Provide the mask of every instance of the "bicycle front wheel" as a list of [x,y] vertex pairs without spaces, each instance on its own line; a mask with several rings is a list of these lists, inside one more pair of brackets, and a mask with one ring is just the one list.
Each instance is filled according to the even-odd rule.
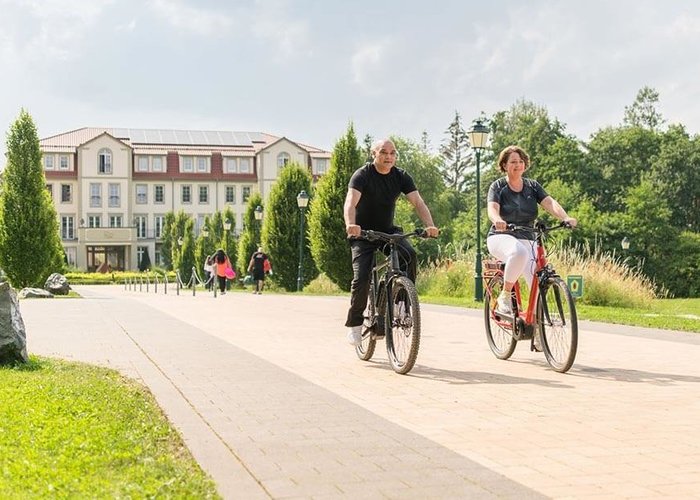
[[[388,306],[393,308],[393,317],[387,327],[386,344],[389,361],[394,371],[400,374],[406,374],[412,369],[416,361],[419,348],[421,325],[420,310],[417,293],[414,283],[406,277],[402,276],[393,281],[391,295]],[[389,322],[388,313],[386,322]]]
[[497,299],[503,288],[503,276],[497,275],[489,281],[484,294],[484,313],[485,327],[488,344],[492,352],[498,359],[505,360],[509,359],[512,355],[516,347],[517,341],[512,335],[513,329],[513,323],[504,320],[498,317],[495,313],[495,309],[497,305]]
[[537,315],[537,332],[541,337],[543,351],[548,362],[555,371],[563,373],[569,370],[573,364],[577,352],[578,334],[577,318],[574,301],[567,286],[561,278],[557,277],[551,279],[543,286],[538,300]]

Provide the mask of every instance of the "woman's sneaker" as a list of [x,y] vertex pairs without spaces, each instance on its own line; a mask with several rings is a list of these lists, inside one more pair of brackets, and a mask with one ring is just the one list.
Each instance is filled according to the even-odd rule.
[[512,316],[513,313],[512,308],[512,302],[510,294],[502,291],[499,295],[497,299],[497,303],[496,312],[497,313],[508,316]]
[[357,326],[350,327],[350,328],[347,334],[347,339],[350,344],[354,346],[359,346],[362,342],[362,326],[361,325]]

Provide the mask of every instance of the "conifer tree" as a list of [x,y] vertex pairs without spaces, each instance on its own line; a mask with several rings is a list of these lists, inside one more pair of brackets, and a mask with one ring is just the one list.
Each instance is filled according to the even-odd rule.
[[57,217],[50,195],[47,191],[37,130],[29,113],[22,110],[7,135],[7,164],[3,174],[4,178],[0,196],[0,264],[11,284],[17,288],[32,286],[42,286],[49,275],[54,272],[60,272],[64,269],[63,251],[60,239]]
[[[310,207],[315,202],[311,190],[311,176],[307,169],[295,163],[290,163],[282,169],[277,181],[271,189],[266,208],[265,221],[262,232],[262,242],[272,262],[274,274],[271,278],[276,284],[289,291],[297,290],[297,281],[299,258],[300,218],[301,214],[297,204],[297,196],[303,189],[310,197]],[[304,236],[302,240],[303,270],[301,283],[302,287],[310,282],[319,274],[311,255],[308,245],[307,232],[308,224],[305,224]]]
[[335,145],[331,160],[331,165],[327,173],[319,180],[308,218],[309,234],[312,255],[320,271],[324,272],[330,280],[343,290],[348,291],[352,280],[351,251],[347,240],[343,212],[344,201],[347,193],[349,179],[354,171],[361,166],[363,155],[359,148],[353,126],[350,123],[345,135]]

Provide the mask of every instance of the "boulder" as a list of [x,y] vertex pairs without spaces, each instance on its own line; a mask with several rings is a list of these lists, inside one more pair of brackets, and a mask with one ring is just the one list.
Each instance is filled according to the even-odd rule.
[[23,288],[19,293],[19,298],[52,298],[55,296],[46,290],[39,288],[33,288],[29,287],[27,288]]
[[17,295],[14,289],[10,286],[8,282],[0,282],[0,364],[10,364],[18,361],[27,363],[28,359],[26,344],[26,337],[25,328],[19,308],[19,303]]
[[67,278],[63,275],[59,273],[54,273],[49,276],[44,285],[44,289],[50,292],[54,295],[68,295],[70,288]]

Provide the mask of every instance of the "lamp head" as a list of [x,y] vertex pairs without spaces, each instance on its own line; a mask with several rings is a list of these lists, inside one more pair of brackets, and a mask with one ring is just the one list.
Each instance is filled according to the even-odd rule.
[[297,196],[297,204],[300,209],[303,209],[307,207],[309,202],[309,196],[304,189]]

